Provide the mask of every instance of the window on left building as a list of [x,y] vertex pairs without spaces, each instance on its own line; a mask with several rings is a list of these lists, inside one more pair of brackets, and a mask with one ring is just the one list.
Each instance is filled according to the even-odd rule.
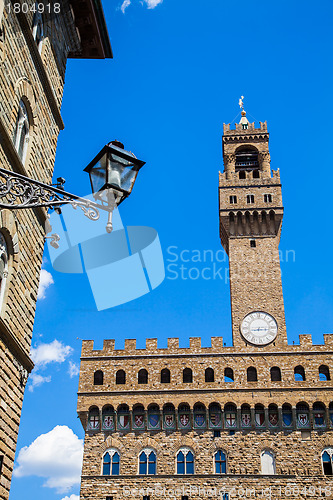
[[103,459],[103,463],[102,474],[105,475],[119,475],[120,471],[120,456],[119,452],[115,449],[110,449],[104,454]]
[[14,145],[23,164],[25,163],[28,148],[30,127],[28,112],[25,104],[22,99],[19,104],[19,108],[18,113],[14,138]]
[[177,454],[177,474],[194,474],[194,455],[190,449],[184,447],[179,450]]
[[155,475],[156,473],[156,455],[155,453],[152,449],[148,448],[143,450],[142,451],[139,456],[139,474],[142,475]]
[[333,475],[332,460],[333,449],[331,448],[326,448],[322,453],[322,457],[321,455],[322,461],[323,471],[324,475]]
[[8,276],[8,252],[6,242],[4,237],[2,233],[0,231],[0,308],[1,308],[4,298],[5,291],[7,278]]

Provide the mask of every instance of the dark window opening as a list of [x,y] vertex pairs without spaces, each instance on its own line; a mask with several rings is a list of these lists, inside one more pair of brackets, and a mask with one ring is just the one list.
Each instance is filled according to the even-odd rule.
[[305,372],[303,367],[299,365],[300,366],[295,367],[294,372],[295,381],[304,381],[306,380],[305,376]]
[[257,381],[257,371],[255,367],[249,367],[247,370],[247,380],[248,382],[252,382]]
[[118,385],[125,384],[126,380],[126,374],[124,370],[118,370],[116,373],[116,384]]
[[250,240],[250,246],[251,248],[255,248],[256,246],[256,241],[254,240]]
[[239,174],[239,179],[246,179],[246,172],[244,171],[240,171]]
[[229,433],[229,435],[235,435],[235,430],[230,430]]
[[214,382],[214,370],[211,368],[207,368],[205,371],[205,382]]
[[243,170],[250,170],[250,171],[255,169],[259,167],[258,158],[258,151],[254,148],[252,149],[248,147],[243,148],[245,149],[241,149],[236,152],[236,160],[235,167],[236,171]]
[[249,204],[253,204],[254,202],[254,195],[247,195],[247,203]]
[[253,173],[253,178],[260,178],[260,175],[259,170],[254,170]]
[[322,459],[324,475],[332,475],[332,457],[325,451],[322,455]]
[[182,500],[188,500],[188,496],[182,496]]
[[150,496],[145,496],[147,495],[143,496],[143,500],[150,500]]
[[271,375],[271,381],[281,381],[281,372],[279,367],[272,367],[270,371]]
[[148,382],[148,373],[146,369],[141,369],[138,373],[138,384],[147,384]]
[[319,380],[322,381],[329,381],[330,379],[330,374],[328,366],[324,365],[321,365],[319,368]]
[[107,495],[106,500],[113,500],[113,496],[108,496]]
[[4,457],[3,455],[0,455],[0,475],[1,477],[2,469],[3,465]]
[[219,437],[221,436],[221,432],[218,430],[214,430],[213,432],[213,436],[214,438]]
[[233,195],[231,195],[230,198],[230,204],[237,204],[237,196]]
[[242,127],[243,131],[244,130],[248,129],[248,124],[246,123],[244,124],[243,122]]
[[272,201],[272,195],[270,194],[265,194],[264,197],[264,202],[267,203],[271,203]]
[[193,379],[192,370],[189,368],[185,368],[183,371],[183,383],[192,383]]
[[94,373],[94,385],[103,385],[103,372],[100,370],[99,370]]
[[234,382],[234,377],[233,370],[230,368],[225,368],[224,373],[224,382]]
[[161,383],[170,383],[170,370],[166,368],[165,368],[161,370]]

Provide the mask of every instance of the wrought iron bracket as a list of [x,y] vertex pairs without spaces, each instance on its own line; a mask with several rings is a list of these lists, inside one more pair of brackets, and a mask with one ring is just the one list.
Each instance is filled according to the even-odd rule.
[[113,210],[117,205],[111,192],[107,196],[107,204],[100,203],[96,203],[65,191],[61,189],[41,182],[27,177],[21,174],[0,168],[0,208],[13,210],[30,209],[42,207],[54,209],[63,205],[69,204],[75,209],[80,208],[83,212],[85,216],[94,221],[100,219],[100,209],[109,213],[106,231],[111,233],[112,227],[110,224]]

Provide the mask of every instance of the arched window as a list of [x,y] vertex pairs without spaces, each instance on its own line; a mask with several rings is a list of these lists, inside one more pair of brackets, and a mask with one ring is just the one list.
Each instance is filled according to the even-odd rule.
[[241,408],[241,426],[245,428],[247,428],[251,427],[251,413],[250,406],[246,404],[243,404]]
[[230,368],[225,368],[224,373],[224,382],[234,382],[234,374],[232,369]]
[[114,449],[110,449],[103,455],[103,460],[102,475],[119,475],[120,471],[120,455],[118,451]]
[[310,423],[309,416],[309,408],[307,404],[308,403],[301,402],[303,403],[298,403],[296,406],[297,424],[297,428],[305,428],[309,427]]
[[321,456],[324,476],[325,475],[333,475],[332,461],[333,449],[333,448],[328,448],[324,449]]
[[140,369],[138,373],[138,384],[147,384],[148,382],[148,373],[146,369]]
[[225,414],[225,427],[228,428],[235,428],[237,423],[237,417],[236,419],[237,411],[236,406],[233,404],[226,404],[224,410]]
[[192,371],[190,368],[185,368],[183,371],[183,383],[192,383],[193,380]]
[[140,453],[139,458],[139,474],[142,475],[155,475],[156,473],[156,453],[150,448],[146,448]]
[[261,454],[261,474],[270,475],[274,475],[275,473],[275,459],[274,455],[271,451],[267,450],[264,450]]
[[148,424],[148,429],[152,430],[156,430],[161,428],[160,419],[160,411],[159,406],[155,404],[151,404],[148,408],[148,421],[147,426]]
[[209,407],[209,428],[212,429],[221,429],[222,427],[222,413],[220,405],[217,403],[211,403]]
[[257,371],[255,367],[249,367],[247,370],[247,380],[248,382],[252,382],[257,381]]
[[270,369],[271,381],[281,381],[281,371],[279,367],[273,367]]
[[174,430],[176,427],[175,412],[175,408],[173,404],[169,403],[168,403],[164,405],[163,410],[163,428],[166,430]]
[[286,427],[290,427],[292,424],[292,409],[290,405],[288,404],[283,404],[282,409],[282,414],[283,426]]
[[329,414],[330,426],[333,427],[333,402],[330,402],[329,405]]
[[165,368],[161,370],[161,383],[170,383],[170,370],[166,368]]
[[38,11],[39,4],[37,1],[35,4],[35,12],[33,20],[32,34],[38,48],[39,52],[40,53],[41,53],[43,40],[44,36],[44,26],[42,13]]
[[256,404],[255,407],[255,423],[256,427],[263,427],[265,424],[265,414],[263,405],[259,404]]
[[194,455],[192,451],[188,448],[184,447],[178,451],[177,456],[177,474],[194,474]]
[[129,409],[128,405],[124,404],[123,404],[118,407],[117,412],[117,430],[122,431],[127,430],[125,431],[130,430],[130,416]]
[[178,406],[178,424],[179,428],[183,429],[187,429],[191,427],[190,411],[190,407],[188,404],[184,403]]
[[196,428],[205,428],[206,426],[206,409],[204,405],[200,403],[196,403],[194,406],[193,411],[193,427]]
[[109,431],[114,431],[115,429],[115,414],[113,406],[109,405],[108,405],[103,408],[102,413],[102,430]]
[[242,146],[236,150],[236,155],[235,170],[236,172],[249,171],[257,170],[259,165],[258,158],[258,151],[256,148],[249,146]]
[[16,125],[16,128],[14,136],[14,142],[15,148],[23,164],[25,163],[26,155],[28,147],[29,139],[29,134],[30,128],[28,112],[26,106],[22,100],[21,100],[19,104],[19,108]]
[[211,368],[206,368],[205,373],[205,382],[214,382],[214,370]]
[[8,275],[8,252],[6,242],[4,237],[2,233],[0,231],[0,308],[1,308],[3,301],[5,293],[6,283]]
[[270,404],[268,410],[268,414],[269,426],[272,427],[276,427],[278,424],[278,408],[276,404]]
[[220,450],[218,450],[215,454],[214,458],[215,464],[215,473],[218,474],[226,474],[226,456],[224,452]]
[[305,372],[303,367],[299,365],[294,368],[294,375],[295,381],[304,381],[306,380],[305,376]]
[[313,422],[315,427],[325,427],[326,424],[325,419],[326,421],[325,416],[326,410],[324,404],[319,402],[315,402],[313,406]]
[[103,372],[101,370],[97,370],[94,374],[94,385],[103,385]]
[[126,374],[124,370],[121,369],[116,372],[116,384],[118,385],[125,384],[126,382]]
[[133,429],[140,430],[144,430],[145,428],[145,411],[143,405],[138,404],[133,407]]
[[329,381],[330,379],[330,374],[328,366],[324,365],[321,365],[319,368],[319,380],[322,381]]
[[87,430],[99,430],[100,424],[100,420],[99,409],[96,407],[91,407],[89,411],[88,419],[88,423]]

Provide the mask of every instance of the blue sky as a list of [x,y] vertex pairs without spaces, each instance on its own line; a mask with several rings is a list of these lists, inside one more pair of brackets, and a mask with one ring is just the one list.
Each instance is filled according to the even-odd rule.
[[[18,475],[13,478],[10,500],[61,500],[66,497],[76,500],[79,488],[75,481],[77,466],[64,478],[65,473],[54,453],[40,464],[41,451],[62,439],[72,442],[77,464],[84,433],[76,414],[77,369],[82,339],[94,339],[99,348],[104,338],[117,338],[117,347],[122,348],[124,338],[137,338],[138,346],[144,346],[146,337],[158,337],[160,347],[165,345],[167,337],[180,337],[182,346],[187,346],[189,336],[201,336],[205,345],[209,345],[211,336],[222,335],[227,343],[231,342],[229,285],[222,279],[173,280],[168,268],[171,248],[179,255],[182,250],[217,251],[221,250],[218,225],[218,172],[223,169],[221,149],[222,123],[232,122],[239,112],[238,101],[241,94],[250,120],[267,120],[270,134],[270,149],[273,169],[280,168],[285,210],[281,243],[283,285],[289,342],[298,342],[298,333],[311,333],[317,343],[322,343],[322,334],[332,332],[333,321],[331,188],[332,170],[331,140],[332,104],[331,30],[332,2],[288,2],[284,1],[164,0],[160,3],[132,1],[122,13],[119,1],[103,1],[115,59],[104,61],[69,60],[62,111],[66,128],[59,137],[55,176],[65,176],[67,190],[83,195],[89,191],[88,177],[82,170],[107,141],[117,139],[147,163],[140,174],[131,196],[119,209],[125,225],[153,227],[158,231],[166,263],[166,280],[152,292],[125,305],[97,312],[86,276],[57,273],[53,270],[46,251],[44,269],[51,274],[53,282],[45,289],[45,298],[38,300],[33,342],[37,370],[29,382],[24,401],[17,452],[25,447],[18,462]],[[227,261],[219,263],[225,272]],[[45,477],[36,477],[37,470]]]

